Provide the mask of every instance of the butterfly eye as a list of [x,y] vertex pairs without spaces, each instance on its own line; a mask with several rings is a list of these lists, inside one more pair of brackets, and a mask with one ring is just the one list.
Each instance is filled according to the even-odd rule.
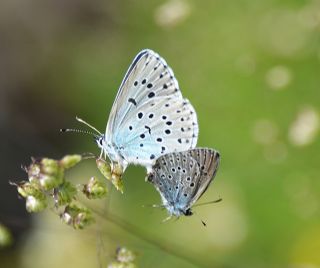
[[101,140],[100,138],[99,143],[102,147],[103,143],[102,138]]
[[190,208],[188,209],[184,212],[185,217],[186,216],[190,216],[193,215],[193,214]]

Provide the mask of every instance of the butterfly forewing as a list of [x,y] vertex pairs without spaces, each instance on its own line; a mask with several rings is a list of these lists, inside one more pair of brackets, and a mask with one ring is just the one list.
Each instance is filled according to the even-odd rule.
[[176,80],[172,71],[167,65],[164,59],[163,59],[156,53],[151,50],[142,50],[136,57],[129,68],[121,84],[110,114],[106,131],[107,135],[113,133],[119,126],[124,119],[128,116],[130,117],[130,111],[138,107],[153,96],[152,91],[157,96],[174,96],[182,98],[181,92],[180,92],[177,80]]
[[197,190],[191,204],[192,205],[199,199],[209,186],[210,184],[213,180],[219,166],[220,160],[220,155],[216,150],[204,148],[199,149],[195,148],[197,149],[190,150],[191,156],[196,160],[199,165],[200,170],[201,174],[199,181],[197,185]]
[[198,135],[198,126],[197,117],[194,109],[187,99],[183,99],[176,80],[171,69],[167,65],[165,61],[157,54],[150,50],[145,50],[140,52],[129,69],[122,84],[111,112],[108,123],[106,133],[106,141],[116,148],[124,159],[129,163],[134,163],[146,166],[151,166],[158,157],[166,153],[187,150],[196,146]]

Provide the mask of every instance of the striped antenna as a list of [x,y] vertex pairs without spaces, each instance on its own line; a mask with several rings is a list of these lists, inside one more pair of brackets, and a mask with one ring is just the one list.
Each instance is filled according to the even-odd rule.
[[60,129],[60,132],[71,132],[82,133],[91,135],[96,136],[97,136],[96,133],[94,133],[90,131],[78,129]]
[[219,198],[219,199],[207,202],[196,204],[192,207],[196,207],[210,204],[217,203],[222,201],[222,198]]
[[90,128],[97,132],[100,136],[101,135],[103,134],[94,127],[82,119],[78,117],[76,117],[76,119],[77,121],[86,125]]

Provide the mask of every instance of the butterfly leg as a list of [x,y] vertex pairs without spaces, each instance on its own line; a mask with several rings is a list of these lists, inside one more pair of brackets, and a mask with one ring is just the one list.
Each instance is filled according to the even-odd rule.
[[155,208],[163,208],[165,206],[157,204],[153,204],[152,207]]
[[162,221],[162,223],[164,223],[168,221],[172,218],[172,215],[169,216]]

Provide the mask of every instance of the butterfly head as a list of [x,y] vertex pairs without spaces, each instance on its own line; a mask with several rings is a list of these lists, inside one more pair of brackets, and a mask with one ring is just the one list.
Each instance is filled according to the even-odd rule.
[[111,148],[110,144],[107,143],[104,135],[105,134],[95,135],[94,139],[97,145],[101,150],[101,156],[103,153],[106,159],[106,155],[107,156],[112,160],[114,159],[112,152],[112,148]]
[[185,216],[192,216],[193,214],[193,213],[190,208],[186,208],[179,205],[179,203],[172,203],[164,202],[164,205],[169,213],[169,214],[174,216],[179,217],[184,215]]
[[191,208],[186,209],[183,213],[185,216],[192,216],[193,215],[193,211],[192,213]]
[[94,136],[94,139],[98,146],[101,150],[105,150],[104,149],[106,146],[105,139],[105,135],[103,134],[99,135]]

